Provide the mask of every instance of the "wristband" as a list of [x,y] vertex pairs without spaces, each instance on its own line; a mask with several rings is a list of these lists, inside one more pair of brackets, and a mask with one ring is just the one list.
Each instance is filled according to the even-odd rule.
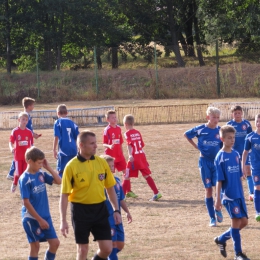
[[114,213],[116,213],[116,212],[120,214],[121,216],[121,214],[120,210],[114,210]]

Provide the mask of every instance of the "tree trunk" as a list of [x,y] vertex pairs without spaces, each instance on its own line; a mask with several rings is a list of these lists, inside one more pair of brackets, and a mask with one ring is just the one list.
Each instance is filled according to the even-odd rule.
[[187,56],[191,57],[195,57],[194,45],[193,32],[193,20],[192,18],[194,14],[193,10],[193,6],[192,4],[188,4],[188,12],[186,25],[185,30],[187,46]]
[[118,67],[118,49],[117,47],[113,47],[111,48],[112,54],[112,69],[117,69]]
[[96,59],[98,67],[98,69],[102,69],[102,64],[101,55],[101,51],[99,47],[97,47],[96,52]]
[[179,36],[180,42],[182,46],[182,48],[184,52],[185,56],[188,56],[188,52],[187,45],[186,41],[181,32],[180,31]]
[[8,0],[5,0],[5,17],[4,17],[6,24],[6,54],[7,68],[7,73],[11,73],[11,66],[12,62],[11,55],[11,30],[9,14],[9,4]]

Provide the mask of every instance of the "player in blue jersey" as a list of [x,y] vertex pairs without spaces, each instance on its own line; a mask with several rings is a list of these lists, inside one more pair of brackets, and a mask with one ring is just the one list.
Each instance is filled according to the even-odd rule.
[[[108,260],[118,260],[118,258],[117,253],[121,251],[123,249],[124,245],[124,231],[123,224],[121,223],[117,225],[116,226],[113,214],[114,216],[114,211],[111,204],[107,197],[106,203],[109,214],[109,221],[111,228],[111,233],[113,244],[113,249],[110,255],[109,256]],[[129,223],[133,222],[132,221],[132,217],[126,204],[124,192],[121,185],[120,180],[118,177],[114,176],[116,181],[116,185],[114,186],[115,192],[116,192],[118,201],[119,209],[120,210],[121,206],[124,211],[125,211],[128,222]],[[100,157],[104,158],[107,162],[110,168],[111,172],[115,172],[114,162],[114,158],[108,155],[101,155]]]
[[[30,254],[27,260],[38,260],[38,255],[40,247],[40,242],[48,241],[49,246],[45,255],[45,260],[54,260],[60,242],[57,237],[52,221],[50,213],[45,182],[50,185],[55,184],[61,184],[61,180],[57,173],[51,168],[42,151],[35,147],[32,147],[26,150],[25,158],[28,165],[26,170],[21,176],[19,180],[19,185],[22,201],[23,199],[22,214],[22,223],[27,236],[28,241],[30,245]],[[40,169],[43,167],[51,173],[50,175]]]
[[[33,127],[32,120],[30,116],[30,112],[32,112],[34,108],[35,103],[35,99],[33,99],[29,97],[26,97],[22,99],[22,104],[24,108],[24,113],[25,111],[28,115],[28,122],[26,126],[27,128],[33,132],[33,137],[36,139],[40,137],[41,135],[42,134],[37,134],[33,131]],[[14,178],[15,166],[15,162],[13,159],[9,172],[6,177],[9,180],[13,180]]]
[[235,254],[235,260],[250,260],[242,251],[240,234],[240,230],[247,225],[248,221],[247,211],[244,196],[242,184],[243,173],[242,173],[240,157],[239,153],[232,148],[235,142],[235,133],[236,131],[234,127],[229,125],[221,126],[220,133],[220,137],[223,143],[223,147],[218,153],[215,159],[215,163],[217,175],[216,196],[215,209],[221,210],[221,204],[224,205],[231,219],[231,227],[218,237],[214,239],[215,243],[219,246],[220,252],[223,257],[227,257],[226,248],[226,241],[232,237]]
[[246,171],[245,167],[246,159],[247,157],[250,150],[251,150],[250,155],[250,160],[252,176],[253,181],[254,185],[254,204],[256,212],[256,217],[255,217],[257,221],[260,221],[260,114],[255,115],[255,121],[256,131],[252,132],[246,136],[245,142],[245,146],[242,158],[242,162],[243,172],[245,175]]
[[[241,159],[243,154],[245,139],[246,135],[252,132],[252,127],[249,121],[246,120],[242,118],[243,112],[242,107],[237,105],[232,107],[231,106],[231,110],[233,119],[228,122],[227,121],[227,125],[231,125],[236,129],[234,149],[239,152]],[[249,195],[249,200],[253,201],[254,187],[252,178],[251,173],[249,162],[248,161],[246,168],[245,168],[247,172],[247,180]],[[249,161],[249,157],[248,155],[248,159]]]
[[77,137],[79,133],[78,126],[71,120],[67,116],[67,108],[65,104],[62,104],[57,107],[57,112],[58,118],[54,124],[54,133],[53,150],[54,158],[57,159],[57,169],[61,178],[66,165],[72,158],[76,156],[77,152],[77,147],[76,143]]
[[[214,210],[213,192],[213,188],[216,184],[216,170],[214,164],[214,160],[216,155],[221,147],[222,143],[219,137],[219,128],[218,124],[220,116],[220,110],[214,107],[208,107],[206,114],[208,122],[205,124],[197,126],[185,132],[184,135],[191,145],[200,151],[199,166],[201,176],[205,189],[205,201],[209,216],[210,216],[210,222],[209,226],[216,227],[216,216],[218,222],[223,222],[223,217],[221,211]],[[196,136],[198,140],[198,145],[193,140]]]

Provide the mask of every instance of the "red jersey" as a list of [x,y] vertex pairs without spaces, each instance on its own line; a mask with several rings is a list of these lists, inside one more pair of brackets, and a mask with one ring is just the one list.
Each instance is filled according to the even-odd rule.
[[27,128],[26,128],[23,130],[18,127],[17,127],[13,129],[11,133],[10,140],[11,143],[14,144],[14,157],[15,161],[21,160],[25,160],[25,153],[27,149],[33,145],[33,135],[32,131]]
[[122,151],[122,147],[121,146],[123,142],[123,139],[121,131],[121,127],[118,125],[115,126],[117,127],[113,127],[109,125],[104,129],[103,138],[103,144],[109,144],[107,145],[115,144],[113,148],[113,149],[106,148],[105,150],[105,154],[109,155],[114,158],[115,158],[115,162],[117,162],[125,159]]
[[[133,169],[138,170],[146,168],[149,166],[144,152],[143,150],[144,144],[141,134],[138,130],[134,129],[130,129],[132,130],[128,130],[124,135],[126,139],[128,145],[131,145],[132,149],[132,155],[134,159],[133,164],[131,167]],[[130,164],[131,165],[130,161],[129,163],[128,161],[128,168]]]

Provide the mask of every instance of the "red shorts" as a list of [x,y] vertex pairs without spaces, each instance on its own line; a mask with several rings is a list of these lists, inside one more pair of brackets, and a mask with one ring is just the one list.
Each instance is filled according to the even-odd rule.
[[121,171],[125,171],[126,169],[126,161],[124,157],[121,158],[123,159],[117,162],[114,162],[114,166],[116,170],[120,172]]
[[135,170],[128,168],[126,168],[126,170],[125,177],[128,178],[137,178],[138,176],[139,171],[141,172],[143,176],[146,176],[151,174],[151,172],[148,166],[147,168],[139,169],[133,169]]
[[27,164],[25,160],[17,160],[19,161],[15,161],[15,170],[16,168],[15,172],[15,176],[16,174],[19,178],[26,169],[27,168]]

